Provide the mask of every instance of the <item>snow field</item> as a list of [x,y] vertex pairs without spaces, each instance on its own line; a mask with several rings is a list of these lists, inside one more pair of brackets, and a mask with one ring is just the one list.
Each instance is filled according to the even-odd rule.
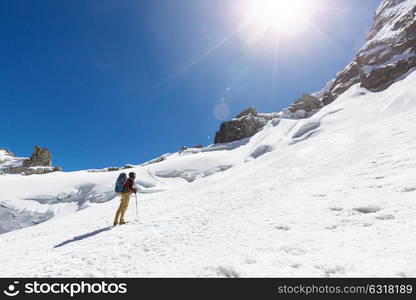
[[[119,198],[104,202],[84,201],[84,207],[55,217],[38,225],[0,235],[2,276],[115,277],[159,276],[184,277],[313,277],[395,277],[416,276],[414,233],[416,229],[416,133],[413,128],[416,112],[415,72],[382,93],[370,93],[356,86],[309,119],[272,121],[254,137],[232,145],[218,145],[189,153],[172,155],[164,162],[132,169],[138,173],[138,179],[151,184],[159,192],[139,194],[139,221],[135,223],[135,200],[132,196],[127,218],[133,222],[125,226],[111,227]],[[93,184],[97,195],[109,191],[117,173],[90,173],[83,171],[33,177],[7,177],[8,182],[34,184],[33,189],[9,192],[8,197],[21,204],[41,193],[56,194],[57,190],[43,190],[50,178],[58,178],[67,188],[85,183]],[[197,174],[192,184],[181,177],[170,178],[158,177],[157,172],[172,170],[189,170],[190,166]],[[221,165],[234,165],[228,169],[206,177],[199,174]]]

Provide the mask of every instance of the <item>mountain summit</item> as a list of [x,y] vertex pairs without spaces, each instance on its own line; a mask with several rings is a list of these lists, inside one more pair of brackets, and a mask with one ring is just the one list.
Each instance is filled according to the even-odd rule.
[[356,57],[336,78],[325,93],[322,100],[325,105],[329,104],[353,85],[359,83],[365,88],[371,91],[376,92],[384,90],[416,66],[416,22],[415,18],[416,8],[416,0],[384,0],[377,10],[375,17],[375,22],[367,38],[367,42],[359,52]]
[[24,175],[41,174],[46,174],[52,172],[59,171],[63,170],[59,167],[52,167],[52,156],[48,149],[36,145],[34,149],[30,158],[17,157],[10,151],[4,148],[0,148],[0,174],[20,174]]

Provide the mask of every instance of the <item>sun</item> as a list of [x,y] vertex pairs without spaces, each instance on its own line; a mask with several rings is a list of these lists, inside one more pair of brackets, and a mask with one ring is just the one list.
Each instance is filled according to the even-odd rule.
[[305,1],[299,0],[256,0],[251,3],[251,6],[253,22],[255,22],[277,29],[281,27],[295,26],[301,22],[300,18],[304,17],[305,12],[306,14],[305,5],[306,5]]
[[310,11],[307,0],[247,0],[243,18],[248,27],[258,31],[272,31],[290,35],[298,33],[305,27],[307,18]]

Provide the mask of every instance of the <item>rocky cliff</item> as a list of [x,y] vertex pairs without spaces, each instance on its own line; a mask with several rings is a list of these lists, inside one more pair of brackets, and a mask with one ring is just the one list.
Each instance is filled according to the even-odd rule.
[[323,106],[322,105],[321,101],[317,98],[311,95],[305,94],[303,94],[302,97],[295,101],[289,108],[289,110],[293,113],[301,110],[306,112],[309,113],[321,108]]
[[52,156],[49,150],[45,148],[39,146],[35,146],[30,158],[17,157],[10,151],[4,148],[0,148],[0,174],[20,174],[25,175],[40,174],[44,174],[57,171],[61,171],[61,167],[52,167]]
[[327,105],[333,102],[337,97],[348,89],[353,85],[359,83],[365,88],[373,92],[376,92],[384,90],[416,66],[416,0],[384,0],[376,11],[374,24],[368,35],[366,43],[358,53],[355,58],[337,77],[323,97],[322,102]]
[[254,107],[250,107],[242,112],[230,121],[222,123],[219,131],[216,133],[214,143],[226,143],[231,142],[245,138],[250,137],[256,133],[259,129],[263,128],[268,121],[272,119],[272,116],[263,115],[259,115]]

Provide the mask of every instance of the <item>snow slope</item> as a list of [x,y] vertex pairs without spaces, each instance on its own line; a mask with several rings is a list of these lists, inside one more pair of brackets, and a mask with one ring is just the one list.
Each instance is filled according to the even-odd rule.
[[[160,162],[155,163],[149,162],[133,168],[115,172],[107,172],[103,170],[89,170],[74,172],[58,172],[35,176],[7,175],[2,176],[0,182],[0,233],[6,232],[40,223],[54,217],[58,217],[73,213],[91,206],[112,200],[116,195],[113,191],[115,181],[119,173],[133,171],[137,173],[136,183],[143,194],[156,193],[168,190],[226,170],[238,164],[251,159],[252,148],[263,135],[258,135],[250,141],[247,139],[228,144],[214,145],[200,149],[195,148],[172,154],[165,154]],[[21,158],[14,158],[13,162],[17,161]],[[260,153],[253,153],[254,157]]]
[[[92,276],[202,276],[206,277],[289,276],[327,276],[336,277],[359,276],[416,276],[416,243],[413,238],[416,227],[416,135],[414,122],[416,115],[416,71],[383,92],[372,93],[355,85],[332,103],[310,118],[302,120],[276,119],[271,121],[254,137],[233,144],[213,146],[199,150],[194,149],[166,156],[166,160],[158,163],[134,167],[143,191],[139,196],[139,221],[114,228],[110,227],[119,201],[111,192],[117,172],[96,173],[86,171],[29,176],[5,176],[1,178],[2,202],[17,208],[41,212],[50,209],[55,217],[38,225],[1,234],[0,276]],[[132,198],[127,218],[134,221],[135,202]]]

